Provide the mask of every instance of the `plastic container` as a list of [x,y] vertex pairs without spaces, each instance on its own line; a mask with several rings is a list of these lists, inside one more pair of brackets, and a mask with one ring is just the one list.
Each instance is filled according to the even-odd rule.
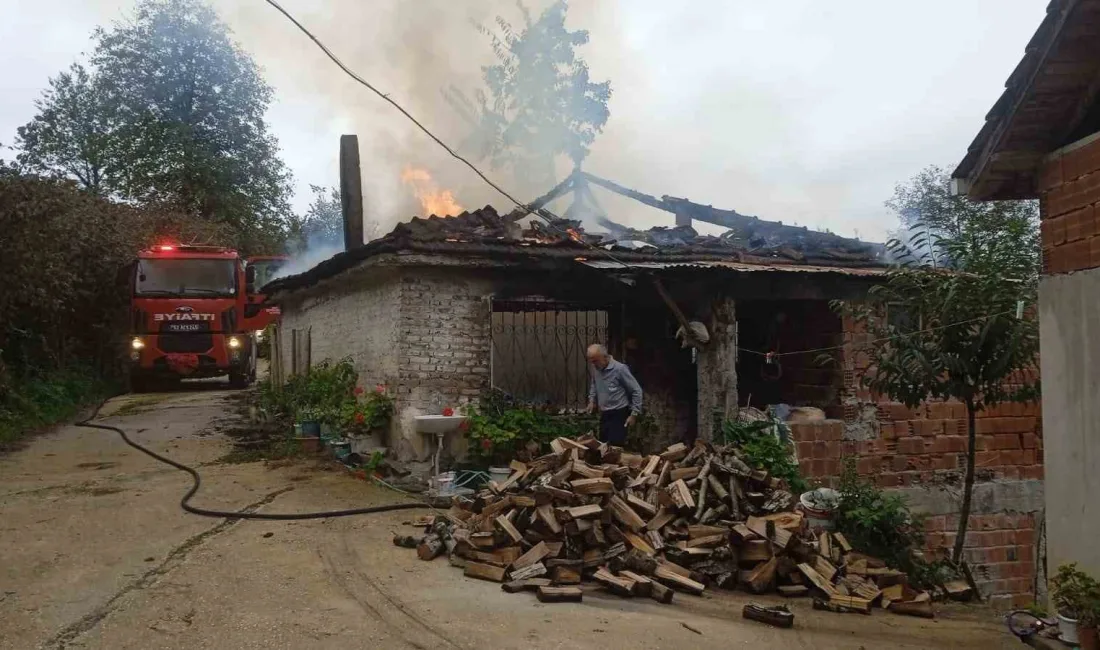
[[347,460],[351,454],[351,445],[350,441],[340,440],[333,440],[331,444],[331,448],[336,459],[343,462]]
[[490,480],[498,482],[498,483],[506,481],[512,472],[510,467],[505,466],[503,467],[490,467],[489,470]]
[[[806,516],[810,529],[819,528],[826,530],[832,530],[834,526],[832,517],[836,507],[839,503],[840,493],[830,488],[818,488],[818,489],[802,493],[799,500],[803,512]],[[826,503],[835,504],[831,507],[824,507]]]
[[454,483],[456,474],[453,470],[439,474],[436,480],[436,494],[439,496],[452,496],[454,493]]
[[1058,612],[1057,617],[1060,634],[1060,640],[1065,643],[1073,645],[1077,645],[1079,641],[1077,626],[1078,622],[1076,619],[1069,618]]
[[301,429],[301,437],[313,437],[320,438],[321,430],[321,424],[317,421],[304,421],[300,423]]

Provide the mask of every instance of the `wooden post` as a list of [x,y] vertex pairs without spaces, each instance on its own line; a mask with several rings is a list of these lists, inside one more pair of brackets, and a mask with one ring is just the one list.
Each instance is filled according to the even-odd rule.
[[362,187],[358,139],[356,135],[342,135],[340,141],[340,181],[345,250],[351,250],[364,245],[363,206]]

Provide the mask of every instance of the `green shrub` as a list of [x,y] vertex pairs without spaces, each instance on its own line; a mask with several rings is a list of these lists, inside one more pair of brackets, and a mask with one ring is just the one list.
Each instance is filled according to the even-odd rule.
[[9,389],[0,395],[0,447],[14,442],[30,431],[62,421],[76,415],[80,409],[110,394],[112,385],[102,382],[91,370],[76,368],[54,372],[50,374],[12,383]]
[[369,392],[357,387],[358,375],[349,357],[335,363],[326,360],[311,368],[309,372],[293,376],[282,386],[274,386],[269,380],[260,385],[260,404],[268,413],[295,421],[318,421],[346,433],[361,433],[386,425],[394,411],[394,400],[386,393],[384,385]]
[[765,470],[772,476],[785,480],[793,492],[799,494],[809,488],[807,483],[803,480],[789,444],[784,442],[772,431],[773,427],[782,426],[780,422],[773,420],[745,421],[730,419],[722,423],[718,441],[722,444],[734,444],[740,449],[742,460],[751,467]]
[[478,466],[505,464],[529,443],[535,443],[541,451],[552,440],[559,437],[574,438],[593,429],[594,417],[585,415],[558,414],[548,409],[516,403],[502,393],[494,392],[482,399],[479,405],[470,407],[467,412],[466,432],[471,460]]
[[1079,625],[1091,626],[1100,621],[1100,584],[1089,575],[1079,570],[1076,563],[1059,565],[1055,576],[1050,581],[1052,599],[1058,612],[1068,617],[1078,619]]

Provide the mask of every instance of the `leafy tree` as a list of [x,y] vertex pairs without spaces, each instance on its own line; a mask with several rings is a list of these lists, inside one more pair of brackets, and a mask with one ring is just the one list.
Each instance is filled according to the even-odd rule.
[[461,90],[451,87],[444,92],[449,102],[475,130],[465,146],[474,149],[481,158],[488,158],[495,168],[510,167],[518,180],[548,187],[554,182],[554,161],[558,155],[568,155],[577,166],[586,156],[590,146],[609,118],[610,82],[595,83],[591,81],[587,64],[575,54],[575,49],[587,43],[590,35],[584,30],[570,31],[564,26],[568,2],[557,0],[535,19],[522,1],[518,3],[525,21],[520,31],[502,17],[496,18],[497,32],[480,25],[479,30],[489,38],[498,63],[482,69],[485,88],[474,91],[472,100]]
[[290,175],[278,156],[278,146],[263,118],[273,95],[255,63],[231,39],[228,29],[202,0],[139,0],[133,20],[95,30],[89,73],[77,68],[56,78],[39,103],[39,114],[20,131],[21,160],[27,167],[78,179],[85,187],[135,203],[229,225],[236,237],[231,243],[247,250],[280,249],[289,213]]
[[[294,219],[291,226],[290,249],[294,252],[300,252],[312,247],[342,247],[344,243],[343,213],[339,188],[327,188],[311,184],[310,188],[313,198],[304,216]],[[369,241],[378,235],[379,223],[364,219],[364,240]]]
[[113,130],[102,86],[83,65],[75,64],[68,70],[49,80],[49,87],[35,103],[38,113],[34,120],[18,129],[16,144],[21,151],[18,161],[25,169],[38,173],[54,173],[76,180],[81,187],[98,195],[107,194],[112,186],[110,165],[112,157],[109,151],[111,135]]
[[[960,400],[967,408],[968,449],[960,525],[952,557],[957,562],[961,557],[966,535],[975,477],[976,413],[999,403],[1035,400],[1038,394],[1038,323],[1030,312],[1017,319],[1018,304],[1034,305],[1037,293],[1037,237],[1028,211],[998,206],[987,209],[939,193],[939,180],[927,171],[895,199],[896,205],[925,206],[926,212],[912,213],[910,223],[916,232],[907,243],[895,239],[887,245],[904,263],[891,269],[886,282],[871,289],[868,302],[845,307],[866,329],[869,339],[878,342],[865,348],[871,359],[871,371],[863,378],[868,387],[912,407],[929,398]],[[955,270],[943,270],[943,260],[949,260]]]

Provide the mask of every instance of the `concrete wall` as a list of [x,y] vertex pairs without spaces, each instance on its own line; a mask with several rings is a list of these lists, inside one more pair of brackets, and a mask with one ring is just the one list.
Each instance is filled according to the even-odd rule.
[[1043,277],[1040,287],[1040,311],[1043,387],[1043,424],[1046,436],[1048,558],[1051,570],[1065,562],[1078,562],[1093,575],[1100,575],[1100,506],[1100,329],[1100,269]]

